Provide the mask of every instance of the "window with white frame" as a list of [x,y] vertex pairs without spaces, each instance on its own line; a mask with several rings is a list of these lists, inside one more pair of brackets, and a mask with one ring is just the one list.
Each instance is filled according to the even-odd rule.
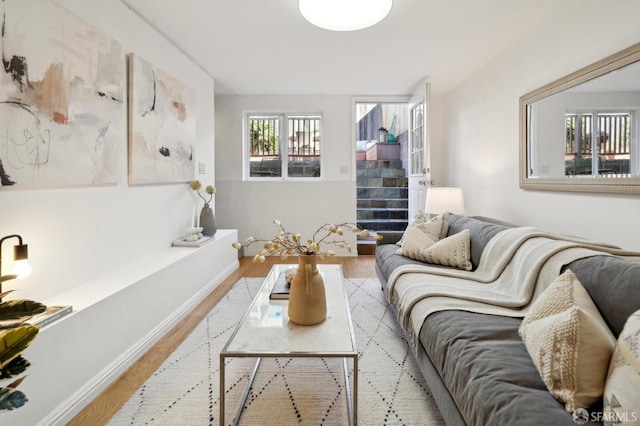
[[638,148],[638,139],[635,129],[636,125],[634,121],[635,115],[632,111],[579,111],[565,114],[566,141],[565,146],[565,175],[617,175],[628,176],[637,174],[634,158],[637,154]]
[[245,177],[251,179],[321,178],[321,134],[322,118],[320,114],[255,113],[245,113],[244,146]]

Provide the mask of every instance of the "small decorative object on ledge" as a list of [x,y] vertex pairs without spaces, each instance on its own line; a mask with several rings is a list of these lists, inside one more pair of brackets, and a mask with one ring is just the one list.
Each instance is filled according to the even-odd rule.
[[199,247],[209,242],[214,240],[214,238],[210,236],[203,235],[203,227],[187,227],[187,233],[186,237],[176,240],[172,242],[172,246]]
[[208,200],[199,192],[203,185],[197,180],[190,182],[191,189],[195,191],[198,195],[205,203],[200,213],[197,224],[194,224],[194,227],[203,227],[202,234],[206,236],[214,236],[217,231],[217,228],[213,211],[209,205],[215,192],[215,187],[211,185],[206,186],[205,191],[209,196]]
[[[277,236],[270,240],[260,240],[250,237],[246,240],[244,246],[248,246],[256,242],[264,242],[263,247],[253,259],[254,263],[261,263],[266,260],[266,256],[279,255],[283,261],[290,255],[298,255],[298,268],[292,280],[289,294],[288,313],[291,322],[301,325],[314,325],[326,319],[326,300],[323,280],[317,269],[317,256],[324,258],[335,255],[332,250],[322,251],[321,244],[331,244],[351,251],[351,246],[342,239],[334,239],[344,235],[344,227],[364,238],[371,237],[377,239],[382,239],[380,235],[359,229],[357,225],[352,223],[344,223],[337,225],[327,223],[316,230],[311,239],[307,239],[305,244],[301,234],[287,232],[279,220],[272,221],[278,228]],[[242,248],[243,244],[237,242],[232,245],[237,249]]]
[[215,238],[210,236],[203,236],[193,241],[189,241],[184,237],[180,239],[172,241],[172,246],[187,247],[200,247],[210,242],[215,240]]
[[203,235],[214,236],[217,231],[217,228],[213,211],[207,202],[206,202],[201,211],[200,216],[200,223],[203,229]]
[[185,240],[189,242],[193,242],[203,238],[203,232],[202,234],[203,228],[201,227],[189,227],[191,228],[187,228],[187,235],[185,239]]

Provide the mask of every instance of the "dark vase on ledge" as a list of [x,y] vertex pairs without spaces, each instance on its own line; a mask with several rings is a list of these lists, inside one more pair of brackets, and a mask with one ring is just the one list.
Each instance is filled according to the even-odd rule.
[[206,202],[201,211],[200,216],[200,225],[203,229],[202,233],[206,236],[214,236],[217,230],[215,219],[213,211],[207,202]]

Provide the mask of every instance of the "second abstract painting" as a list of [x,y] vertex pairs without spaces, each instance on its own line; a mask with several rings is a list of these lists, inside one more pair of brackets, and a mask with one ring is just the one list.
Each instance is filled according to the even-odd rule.
[[149,184],[154,183],[185,182],[193,180],[195,176],[194,164],[195,120],[195,91],[142,58],[136,54],[130,54],[130,100],[129,173],[129,184]]

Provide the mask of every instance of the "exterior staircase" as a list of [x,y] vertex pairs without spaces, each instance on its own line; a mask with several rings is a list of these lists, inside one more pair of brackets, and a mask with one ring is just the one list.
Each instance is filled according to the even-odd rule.
[[[374,231],[386,231],[391,230],[404,231],[408,223],[408,180],[400,159],[395,160],[357,160],[357,222],[361,230],[365,228]],[[375,254],[375,241],[358,240],[358,254]]]

